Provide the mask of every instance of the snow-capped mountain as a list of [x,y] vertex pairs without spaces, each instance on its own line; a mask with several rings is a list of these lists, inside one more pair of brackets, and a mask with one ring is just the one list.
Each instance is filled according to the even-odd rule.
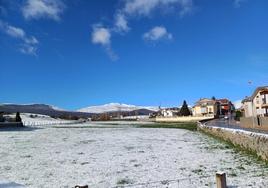
[[96,113],[116,112],[118,111],[127,112],[133,111],[135,110],[146,109],[152,111],[158,111],[158,107],[148,106],[138,106],[125,104],[119,103],[108,103],[110,104],[106,104],[97,106],[92,106],[84,108],[78,110],[79,112]]

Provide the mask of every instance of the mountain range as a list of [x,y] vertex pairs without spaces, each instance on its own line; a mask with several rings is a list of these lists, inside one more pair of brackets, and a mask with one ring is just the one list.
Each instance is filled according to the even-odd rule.
[[131,105],[116,103],[111,103],[107,104],[98,106],[91,106],[77,110],[78,111],[70,111],[59,108],[51,105],[43,104],[0,104],[0,112],[11,113],[17,113],[15,112],[26,113],[39,114],[57,117],[66,117],[75,116],[81,118],[88,118],[94,116],[92,115],[97,115],[105,113],[114,116],[119,113],[122,115],[126,116],[137,115],[148,115],[153,112],[157,111],[159,109],[156,107],[151,107],[139,106]]
[[128,112],[135,111],[143,109],[143,110],[154,111],[158,111],[158,107],[150,106],[138,106],[126,104],[116,103],[108,103],[110,104],[106,104],[97,106],[91,106],[77,110],[80,112],[93,113],[99,113],[116,112]]

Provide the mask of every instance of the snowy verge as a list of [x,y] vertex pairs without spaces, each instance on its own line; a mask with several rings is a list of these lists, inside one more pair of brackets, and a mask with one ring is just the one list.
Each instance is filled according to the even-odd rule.
[[211,123],[209,126],[205,123],[200,123],[199,121],[198,125],[198,129],[204,132],[220,138],[244,149],[250,152],[255,154],[262,159],[266,161],[268,161],[268,134],[262,133],[252,132],[247,130],[230,128],[223,127],[217,126],[211,126]]

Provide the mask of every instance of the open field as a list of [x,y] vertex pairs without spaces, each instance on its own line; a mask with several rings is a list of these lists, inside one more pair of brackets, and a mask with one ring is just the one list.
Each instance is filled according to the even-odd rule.
[[202,187],[215,187],[215,171],[225,171],[228,177],[227,180],[229,185],[240,187],[265,187],[268,183],[267,177],[268,173],[268,169],[266,165],[250,157],[242,154],[231,148],[226,144],[220,142],[199,132],[180,129],[146,128],[138,128],[130,123],[126,124],[122,123],[110,125],[108,124],[104,125],[99,122],[71,128],[56,128],[52,127],[40,128],[30,128],[11,130],[0,130],[0,180],[21,184],[27,187],[71,187],[77,184],[87,184],[91,187],[95,188],[104,187],[128,186],[137,187],[181,187],[185,188]]

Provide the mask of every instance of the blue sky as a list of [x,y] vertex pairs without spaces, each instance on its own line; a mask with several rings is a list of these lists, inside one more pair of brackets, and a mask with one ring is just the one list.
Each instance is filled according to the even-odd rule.
[[[148,105],[177,106],[185,99],[191,104],[202,97],[230,98],[235,101],[251,94],[254,87],[261,85],[268,85],[268,23],[268,1],[264,0],[148,0],[90,0],[78,0],[74,1],[64,0],[20,0],[16,1],[0,0],[0,82],[1,88],[0,103],[46,103],[72,110],[91,105],[97,105],[112,102],[117,102],[140,105]],[[248,85],[248,81],[252,81],[252,85]]]

